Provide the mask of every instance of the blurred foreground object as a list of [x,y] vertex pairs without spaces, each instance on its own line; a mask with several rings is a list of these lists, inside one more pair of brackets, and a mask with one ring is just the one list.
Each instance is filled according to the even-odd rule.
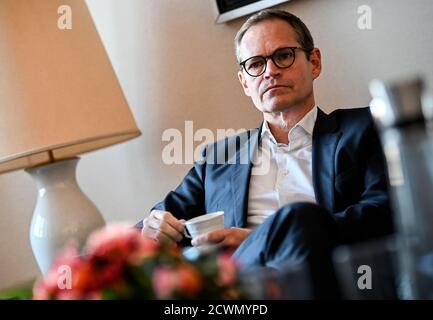
[[430,101],[422,96],[423,84],[422,79],[417,78],[394,82],[388,82],[375,80],[370,83],[370,91],[373,98],[371,105],[371,110],[381,134],[381,138],[387,162],[396,224],[399,262],[399,273],[398,288],[400,297],[404,299],[433,299],[433,138],[428,134],[424,112],[429,111],[428,106],[423,107],[422,101]]
[[70,244],[61,252],[45,277],[38,280],[34,287],[34,299],[167,299],[238,299],[243,297],[237,278],[237,265],[230,258],[230,253],[211,254],[200,257],[193,261],[183,259],[180,247],[173,244],[159,243],[150,238],[141,236],[140,231],[127,225],[117,224],[107,226],[92,233],[88,239],[83,251],[79,252],[74,244]]

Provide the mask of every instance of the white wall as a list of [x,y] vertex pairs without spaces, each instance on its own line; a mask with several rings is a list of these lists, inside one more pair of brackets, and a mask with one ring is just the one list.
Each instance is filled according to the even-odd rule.
[[[233,54],[232,39],[245,18],[221,25],[214,24],[215,14],[210,0],[88,0],[89,7],[138,124],[143,133],[141,137],[126,143],[84,155],[78,167],[78,179],[83,189],[102,211],[107,221],[125,220],[138,221],[154,203],[160,200],[167,191],[175,187],[190,165],[166,166],[161,162],[161,152],[166,143],[161,140],[162,132],[168,128],[178,128],[183,131],[185,120],[194,120],[194,129],[208,128],[214,131],[218,128],[248,128],[259,125],[260,115],[244,95],[236,77],[237,68]],[[340,107],[364,106],[369,103],[368,83],[372,78],[393,77],[418,73],[423,74],[431,91],[433,84],[433,2],[429,0],[326,0],[294,0],[279,6],[300,16],[310,28],[318,46],[322,50],[324,69],[316,84],[316,102],[327,111]],[[28,231],[36,194],[32,179],[21,171],[0,175],[0,288],[34,277],[39,273],[29,246]],[[371,31],[357,29],[357,7],[365,4],[372,8],[373,22]]]

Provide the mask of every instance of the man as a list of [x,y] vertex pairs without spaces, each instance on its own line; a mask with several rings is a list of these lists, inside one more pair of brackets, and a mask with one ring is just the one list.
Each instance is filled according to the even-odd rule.
[[[337,245],[366,240],[391,233],[392,227],[383,154],[368,108],[335,111],[328,116],[315,105],[313,82],[321,74],[321,53],[314,45],[310,32],[303,22],[292,14],[278,10],[264,10],[248,19],[238,32],[235,41],[237,58],[241,68],[238,77],[245,93],[263,114],[264,121],[258,131],[251,131],[218,143],[219,150],[228,151],[229,146],[235,146],[234,154],[227,156],[239,160],[240,154],[252,146],[254,150],[246,164],[227,161],[223,164],[214,162],[215,154],[205,153],[204,160],[195,164],[175,191],[170,192],[163,201],[156,205],[141,226],[143,234],[158,239],[166,239],[184,243],[183,232],[185,220],[204,213],[223,210],[225,214],[225,228],[193,239],[192,244],[214,243],[236,249],[233,256],[244,268],[263,267],[278,268],[289,262],[306,261],[310,267],[315,298],[338,297],[339,293],[332,265],[332,249]],[[269,155],[269,167],[266,174],[254,174],[259,153],[266,150]]]

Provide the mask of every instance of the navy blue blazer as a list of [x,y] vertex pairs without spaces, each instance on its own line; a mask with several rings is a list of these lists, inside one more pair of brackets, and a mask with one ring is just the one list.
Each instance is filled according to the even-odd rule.
[[[326,209],[336,221],[341,238],[346,243],[364,240],[391,233],[393,229],[390,209],[386,168],[381,145],[371,115],[369,108],[336,110],[328,115],[319,109],[313,133],[312,162],[313,184],[317,203]],[[171,212],[178,219],[188,219],[205,213],[224,210],[226,227],[246,227],[247,217],[249,184],[252,166],[252,155],[260,140],[261,127],[226,139],[205,148],[203,161],[195,163],[177,188],[167,194],[166,198],[152,208]],[[216,161],[217,152],[208,152],[216,149],[224,151],[226,161]],[[244,153],[248,154],[248,161],[240,161]],[[229,149],[234,151],[230,155]]]

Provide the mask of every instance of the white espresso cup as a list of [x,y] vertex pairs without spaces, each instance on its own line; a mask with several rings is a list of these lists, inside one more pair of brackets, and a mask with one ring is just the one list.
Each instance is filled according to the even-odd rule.
[[195,217],[185,222],[185,226],[184,233],[185,237],[193,239],[200,235],[204,234],[208,232],[224,228],[224,211],[219,211],[217,212],[209,213]]

